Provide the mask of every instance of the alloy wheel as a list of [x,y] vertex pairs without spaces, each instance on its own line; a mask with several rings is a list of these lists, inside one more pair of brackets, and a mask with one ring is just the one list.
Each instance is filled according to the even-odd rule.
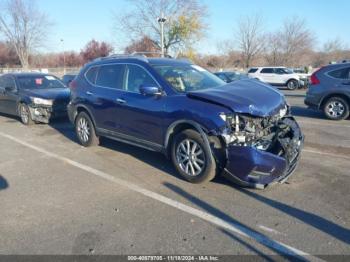
[[193,140],[189,139],[185,139],[180,143],[179,144],[176,150],[176,158],[178,166],[180,167],[183,172],[190,176],[198,176],[204,170],[205,166],[205,161],[206,161],[204,152],[200,145],[196,142]]
[[345,110],[345,107],[341,102],[337,101],[333,101],[328,104],[327,109],[328,114],[333,117],[339,117],[343,115]]
[[21,105],[20,108],[20,113],[21,121],[25,124],[27,124],[29,121],[29,113],[27,108],[25,107],[27,106]]
[[289,82],[288,83],[288,89],[293,90],[297,88],[297,83],[295,81],[291,81]]
[[90,127],[88,122],[86,118],[82,117],[78,120],[77,127],[77,129],[79,137],[84,143],[88,142],[90,137]]

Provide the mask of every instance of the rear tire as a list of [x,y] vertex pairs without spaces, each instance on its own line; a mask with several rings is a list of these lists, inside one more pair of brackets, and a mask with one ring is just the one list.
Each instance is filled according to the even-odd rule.
[[84,112],[80,112],[76,118],[75,122],[75,126],[76,134],[81,145],[85,147],[97,146],[99,143],[99,139],[96,135],[94,124],[88,114]]
[[31,117],[31,114],[29,108],[26,104],[20,104],[18,109],[20,118],[22,123],[23,124],[27,126],[35,124]]
[[287,88],[290,90],[295,90],[299,88],[299,84],[297,80],[291,79],[293,80],[289,80],[287,83]]
[[323,111],[325,115],[328,119],[335,120],[340,120],[347,119],[349,116],[349,105],[347,101],[340,97],[331,97],[324,103],[323,107]]
[[171,158],[174,166],[179,174],[183,177],[188,181],[192,183],[202,183],[211,181],[216,175],[216,163],[211,151],[211,149],[207,146],[202,137],[199,133],[190,129],[188,129],[181,132],[175,136],[172,144],[171,153]]

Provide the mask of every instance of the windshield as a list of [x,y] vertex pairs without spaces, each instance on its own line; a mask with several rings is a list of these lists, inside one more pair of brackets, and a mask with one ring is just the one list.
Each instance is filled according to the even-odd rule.
[[225,82],[218,77],[204,69],[200,67],[195,65],[175,66],[169,66],[166,65],[162,66],[155,66],[155,68],[162,77],[175,89],[180,92],[186,92],[205,89],[213,87],[217,87],[226,84]]
[[49,75],[34,75],[30,76],[19,76],[17,77],[18,81],[19,89],[42,89],[61,88],[65,88],[64,84],[57,78],[53,76]]

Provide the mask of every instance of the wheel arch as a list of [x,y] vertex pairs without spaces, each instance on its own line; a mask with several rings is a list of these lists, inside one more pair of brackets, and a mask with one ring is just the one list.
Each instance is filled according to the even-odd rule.
[[18,116],[20,115],[19,108],[21,104],[24,104],[28,106],[30,102],[29,99],[28,99],[21,97],[21,98],[17,100],[16,107],[16,112]]
[[295,78],[289,78],[286,82],[287,85],[290,81],[297,81],[299,85],[299,80]]
[[93,124],[96,129],[96,125],[95,118],[94,118],[92,113],[90,109],[84,105],[80,104],[79,103],[76,107],[75,113],[73,117],[74,121],[74,124],[79,113],[83,112],[87,113],[93,123]]
[[196,122],[192,120],[178,120],[171,124],[168,128],[165,136],[164,143],[164,147],[166,151],[166,153],[169,157],[170,148],[172,148],[170,146],[175,135],[184,130],[188,129],[192,129],[200,133],[200,134],[203,139],[203,140],[210,150],[210,145],[209,140],[207,136],[208,132],[208,130]]
[[324,96],[321,100],[319,104],[319,109],[323,109],[324,104],[328,101],[327,100],[333,97],[338,97],[342,98],[347,102],[349,107],[350,107],[350,97],[347,95],[343,93],[330,93],[332,94],[328,94]]

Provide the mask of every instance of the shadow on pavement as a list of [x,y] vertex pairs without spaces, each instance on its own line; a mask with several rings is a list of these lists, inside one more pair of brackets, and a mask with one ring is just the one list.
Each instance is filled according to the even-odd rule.
[[102,138],[100,141],[100,146],[129,155],[153,167],[158,169],[163,172],[179,179],[183,180],[177,173],[170,160],[166,158],[163,154],[156,152],[151,151],[124,143],[120,142],[110,139],[106,138]]
[[238,191],[264,204],[290,216],[295,218],[308,225],[313,227],[318,230],[331,236],[347,244],[350,244],[350,230],[320,216],[314,214],[280,202],[266,197],[259,194],[251,190],[246,189],[232,183],[222,176],[215,180],[216,183],[223,184],[230,186],[234,188]]
[[310,109],[305,107],[299,106],[292,106],[291,108],[293,116],[306,117],[310,118],[321,119],[325,120],[325,118],[322,113],[322,112]]
[[284,94],[285,97],[291,97],[304,98],[305,96],[305,94],[291,94],[287,93],[289,94]]
[[3,178],[0,174],[0,190],[4,190],[4,189],[8,188],[9,185],[8,184],[5,178]]
[[68,119],[69,118],[63,118],[59,119],[56,119],[52,121],[50,121],[49,126],[51,127],[60,133],[65,137],[70,140],[76,143],[78,143],[78,140],[75,133],[74,127],[73,123],[72,125]]
[[[238,221],[229,215],[225,213],[217,208],[204,201],[189,193],[185,191],[179,187],[170,183],[163,183],[165,187],[176,193],[187,200],[191,202],[202,209],[206,212],[214,216],[219,218],[224,221],[231,224],[236,228],[256,241],[273,251],[287,259],[291,261],[305,261],[305,259],[290,249],[286,247],[282,244],[257,231]],[[239,238],[227,230],[221,229],[223,233],[230,237],[258,255],[265,258],[265,255],[254,247],[245,241]]]

